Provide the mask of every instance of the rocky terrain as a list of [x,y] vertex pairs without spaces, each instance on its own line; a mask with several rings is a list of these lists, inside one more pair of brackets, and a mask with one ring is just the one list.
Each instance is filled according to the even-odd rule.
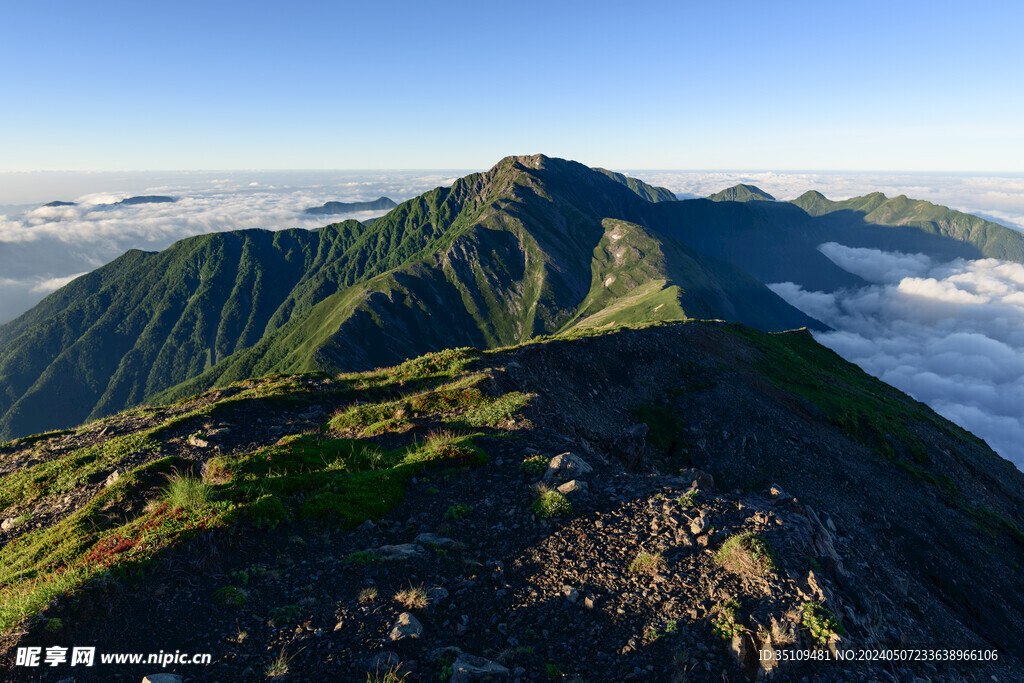
[[[141,408],[73,430],[17,440],[0,447],[0,619],[4,680],[140,680],[147,674],[172,672],[192,681],[371,680],[790,681],[1019,681],[1024,631],[1019,576],[1024,553],[1022,475],[984,443],[819,346],[803,331],[771,335],[724,323],[694,321],[546,339],[494,351],[452,350],[363,374],[267,376],[161,406]],[[95,645],[98,652],[210,652],[211,665],[16,667],[16,648]],[[997,652],[996,661],[834,661],[840,653],[911,648]]]

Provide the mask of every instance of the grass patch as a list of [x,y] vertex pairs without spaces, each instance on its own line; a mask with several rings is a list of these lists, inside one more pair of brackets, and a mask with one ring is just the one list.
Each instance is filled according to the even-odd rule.
[[266,677],[277,677],[286,675],[289,671],[290,664],[292,657],[287,655],[283,647],[276,658],[265,668],[264,673]]
[[659,553],[640,552],[628,566],[629,573],[639,574],[654,575],[662,571],[665,567],[665,562],[663,556]]
[[[401,664],[391,665],[386,671],[376,671],[367,673],[367,683],[402,683],[408,679],[409,673],[402,670]],[[441,680],[448,680],[446,678]]]
[[361,589],[358,595],[357,599],[359,603],[364,604],[372,602],[378,598],[379,592],[376,587],[371,586]]
[[427,440],[392,450],[385,450],[358,440],[331,438],[314,434],[303,434],[286,437],[274,445],[251,453],[213,458],[208,465],[209,476],[221,482],[236,503],[238,519],[249,520],[265,517],[264,511],[270,510],[272,519],[279,520],[294,513],[301,518],[339,521],[343,526],[351,527],[369,519],[378,519],[388,512],[403,496],[407,480],[425,469],[440,466],[472,467],[485,462],[487,458],[472,443],[472,436],[444,433],[432,434]]
[[344,564],[352,566],[367,566],[380,563],[380,558],[374,551],[355,551],[346,556],[343,561]]
[[489,398],[480,404],[468,410],[458,421],[472,427],[497,427],[508,420],[522,408],[526,406],[531,396],[520,392],[510,392],[495,398]]
[[103,443],[78,449],[65,456],[37,464],[29,468],[13,472],[0,479],[0,511],[13,505],[28,506],[45,497],[55,497],[66,494],[77,487],[90,482],[91,478],[110,468],[129,456],[145,450],[156,450],[159,446],[148,431],[113,438]]
[[568,516],[572,514],[572,506],[569,500],[562,494],[555,490],[544,487],[538,488],[538,496],[533,502],[531,507],[534,513],[538,518],[543,519]]
[[108,571],[126,571],[145,562],[162,549],[221,523],[226,503],[211,500],[203,507],[196,509],[173,509],[166,503],[148,507],[134,518],[125,518],[117,513],[127,501],[145,491],[154,489],[184,462],[174,458],[164,458],[136,468],[102,491],[90,502],[53,526],[29,532],[0,548],[0,631],[7,632],[50,603],[57,596],[74,591],[88,581]]
[[716,561],[724,568],[733,573],[746,578],[761,577],[777,568],[774,554],[768,543],[762,538],[750,532],[730,536],[715,554]]
[[209,503],[213,487],[199,479],[176,473],[170,477],[166,493],[166,499],[172,510],[182,509],[187,510],[194,510],[201,509]]
[[682,508],[687,509],[694,507],[698,501],[699,495],[695,490],[676,497],[677,502]]
[[412,587],[398,591],[394,596],[396,601],[407,609],[422,609],[427,607],[428,601],[427,594],[423,586]]
[[458,521],[467,518],[472,513],[474,508],[472,506],[465,504],[456,504],[449,507],[444,514],[444,519]]

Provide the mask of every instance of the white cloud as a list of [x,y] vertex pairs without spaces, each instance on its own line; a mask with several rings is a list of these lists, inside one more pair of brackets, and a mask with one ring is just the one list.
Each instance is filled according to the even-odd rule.
[[46,294],[55,291],[81,276],[87,274],[88,271],[83,272],[66,276],[46,279],[32,286],[29,291],[33,293],[39,293]]
[[[160,183],[141,187],[133,192],[92,191],[78,195],[74,206],[34,207],[18,215],[0,217],[0,323],[10,320],[73,278],[109,262],[129,249],[160,250],[181,239],[200,234],[251,228],[271,229],[298,228],[313,229],[343,218],[368,219],[382,212],[364,212],[340,216],[308,216],[302,210],[331,201],[369,201],[385,195],[398,202],[454,180],[450,175],[425,172],[397,172],[393,173],[336,174],[261,174],[258,182],[240,173],[228,178],[189,177],[159,178]],[[170,195],[179,199],[173,203],[110,206],[129,196],[146,194]],[[54,198],[69,199],[69,195],[54,194]]]
[[864,288],[827,293],[806,291],[794,283],[777,283],[768,286],[794,306],[833,327],[835,331],[816,335],[819,341],[872,374],[930,405],[933,409],[986,440],[998,452],[1024,470],[1024,265],[991,259],[933,264],[923,256],[851,248],[833,243],[820,248],[834,262],[875,283]]
[[842,268],[872,283],[885,283],[897,281],[907,276],[921,275],[927,272],[931,264],[931,259],[923,254],[908,254],[888,252],[869,248],[849,248],[831,241],[818,246],[818,250]]

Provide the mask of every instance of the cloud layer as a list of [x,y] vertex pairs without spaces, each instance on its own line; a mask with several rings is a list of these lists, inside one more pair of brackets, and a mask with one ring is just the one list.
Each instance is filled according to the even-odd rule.
[[[330,201],[363,201],[387,195],[399,202],[439,185],[451,184],[451,175],[422,172],[393,172],[371,174],[315,174],[277,176],[264,174],[238,174],[229,177],[169,178],[173,182],[143,187],[135,192],[92,192],[76,197],[75,206],[35,207],[12,216],[0,215],[0,324],[15,317],[50,293],[79,275],[106,264],[129,249],[160,250],[181,239],[199,234],[240,229],[318,228],[334,220],[347,218],[366,219],[382,212],[366,212],[336,217],[306,216],[303,209]],[[131,195],[173,195],[179,200],[172,203],[110,206]],[[53,194],[55,200],[68,197]]]
[[836,331],[817,335],[819,341],[872,374],[931,406],[937,412],[985,439],[995,450],[1024,470],[1024,265],[991,259],[934,263],[926,256],[852,248],[829,242],[819,249],[836,264],[874,283],[854,291],[808,292],[792,282],[768,285],[791,304],[833,327]]

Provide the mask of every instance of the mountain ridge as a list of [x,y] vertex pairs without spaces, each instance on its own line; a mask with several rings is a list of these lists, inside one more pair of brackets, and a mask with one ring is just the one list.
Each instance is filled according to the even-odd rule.
[[[793,202],[678,200],[667,190],[605,170],[540,155],[506,157],[487,172],[472,174],[402,203],[369,225],[349,220],[312,231],[242,231],[189,238],[158,254],[132,252],[53,293],[31,310],[0,328],[0,435],[7,437],[78,424],[150,399],[171,400],[220,384],[266,373],[367,369],[451,346],[497,347],[586,326],[692,317],[729,319],[772,330],[821,325],[786,304],[763,285],[787,280],[816,291],[865,285],[864,280],[838,267],[817,249],[824,242],[927,253],[934,258],[968,258],[996,254],[1024,261],[1024,236],[984,220],[925,203],[879,194],[835,203],[812,191]],[[624,242],[611,244],[618,229]]]
[[[146,406],[71,430],[0,444],[0,666],[12,671],[16,649],[62,642],[94,642],[100,651],[143,650],[156,639],[166,648],[212,653],[213,668],[168,667],[198,680],[245,680],[271,668],[279,650],[304,678],[359,680],[385,666],[429,680],[471,663],[539,680],[551,673],[621,681],[638,669],[659,682],[698,672],[752,681],[769,674],[835,680],[928,677],[949,682],[1012,678],[1022,655],[1016,568],[1024,556],[1024,476],[971,435],[821,346],[804,330],[771,335],[735,324],[691,320],[575,332],[496,350],[450,349],[366,373],[252,378],[166,406]],[[978,652],[977,660],[833,661],[822,670],[823,653],[949,647]],[[773,656],[781,650],[819,652],[817,659]],[[102,681],[108,672],[83,668],[76,678]],[[402,624],[418,624],[415,639],[392,634]],[[196,491],[186,503],[174,497],[175,486]],[[147,675],[153,671],[127,665],[117,673]]]

